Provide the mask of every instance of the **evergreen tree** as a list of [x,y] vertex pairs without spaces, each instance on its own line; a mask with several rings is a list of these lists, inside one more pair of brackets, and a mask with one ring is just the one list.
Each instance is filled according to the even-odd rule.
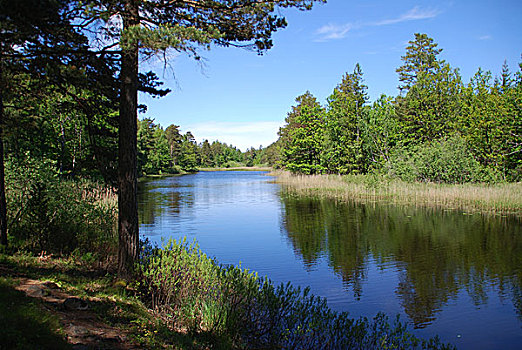
[[417,83],[419,74],[427,74],[434,71],[439,67],[439,63],[437,57],[443,50],[437,48],[438,44],[431,38],[426,35],[428,34],[414,33],[415,37],[413,41],[409,41],[409,44],[406,48],[406,54],[400,58],[405,63],[395,71],[399,74],[399,79],[400,83],[399,88],[401,94],[407,93],[409,89]]
[[189,172],[193,172],[197,171],[197,168],[200,163],[200,159],[197,144],[193,135],[189,130],[183,137],[181,148],[179,163],[182,169]]
[[180,153],[181,148],[182,136],[179,131],[179,126],[172,124],[166,128],[165,133],[167,141],[169,148],[169,153],[173,163],[173,166],[177,164]]
[[306,93],[296,98],[297,106],[292,107],[292,111],[288,115],[286,119],[286,125],[279,130],[280,137],[282,145],[282,165],[286,168],[295,173],[310,174],[315,174],[322,173],[324,169],[321,165],[321,161],[320,156],[322,148],[324,133],[324,120],[325,110],[320,105],[317,100],[308,90]]
[[150,157],[151,168],[153,173],[159,174],[164,173],[168,173],[172,168],[172,159],[169,154],[169,148],[167,139],[165,133],[163,129],[160,125],[156,125],[154,129],[153,138],[154,142],[153,147],[153,151]]
[[213,156],[211,148],[209,141],[206,138],[201,145],[201,166],[206,167],[212,167],[214,164],[213,160]]
[[501,86],[502,92],[505,92],[509,90],[512,86],[513,80],[506,60],[505,60],[502,66],[501,79]]
[[454,131],[459,114],[460,116],[462,85],[461,78],[458,70],[454,70],[446,62],[437,60],[437,56],[442,50],[437,48],[437,44],[425,34],[415,34],[415,40],[410,42],[405,56],[401,57],[405,64],[397,69],[399,75],[401,96],[397,96],[397,115],[401,121],[402,133],[402,143],[408,145],[430,141],[444,137]]
[[467,140],[477,160],[484,166],[497,171],[505,176],[511,173],[510,177],[518,179],[520,170],[515,170],[520,164],[520,154],[522,150],[522,144],[520,136],[521,129],[520,114],[520,90],[518,86],[511,88],[507,86],[498,88],[493,84],[492,74],[479,69],[471,80],[465,91],[465,109],[463,114],[465,119],[461,124],[465,139]]
[[170,157],[167,137],[165,132],[161,126],[154,123],[154,120],[149,118],[144,118],[138,122],[137,144],[138,150],[138,172],[148,174],[159,174],[171,170],[172,162],[172,158]]
[[368,98],[366,90],[367,88],[363,81],[363,74],[360,65],[356,64],[353,73],[344,75],[342,81],[334,90],[328,99],[328,111],[326,115],[325,136],[325,143],[322,155],[322,164],[329,172],[342,174],[349,173],[359,173],[364,171],[365,166],[361,149],[360,126],[362,116],[365,104]]

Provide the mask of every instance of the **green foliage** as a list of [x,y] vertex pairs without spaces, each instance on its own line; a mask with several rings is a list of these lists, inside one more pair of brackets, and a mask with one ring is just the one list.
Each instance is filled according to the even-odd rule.
[[265,164],[275,168],[279,167],[281,163],[280,155],[281,155],[281,141],[276,141],[267,147],[260,150],[258,156],[256,160],[258,164]]
[[436,69],[439,65],[437,57],[443,50],[437,48],[438,45],[433,39],[422,33],[415,33],[415,39],[409,42],[409,44],[406,48],[406,54],[400,58],[405,63],[395,71],[399,74],[399,80],[401,84],[399,88],[402,92],[408,90],[417,83],[420,74],[428,74]]
[[322,163],[329,173],[347,174],[348,173],[360,173],[364,171],[365,166],[362,153],[361,132],[361,124],[365,108],[364,106],[368,98],[366,91],[367,87],[363,83],[363,74],[360,65],[357,63],[352,74],[345,74],[341,82],[335,89],[328,99],[328,110],[326,114],[326,119],[324,145],[321,156]]
[[416,84],[410,87],[406,96],[397,98],[398,106],[397,112],[403,128],[401,138],[402,144],[413,144],[436,139],[452,133],[456,128],[457,117],[460,116],[462,83],[458,71],[453,69],[442,61],[434,70],[427,72],[420,72],[417,76]]
[[392,102],[392,98],[383,95],[363,114],[361,124],[361,138],[362,150],[368,164],[368,168],[373,169],[380,169],[389,159],[392,151],[399,140],[398,134],[399,130],[399,124],[396,117],[395,108]]
[[293,107],[286,119],[286,125],[280,129],[280,134],[282,145],[282,165],[294,173],[311,174],[323,173],[324,168],[321,164],[320,156],[323,142],[324,132],[324,116],[325,112],[316,99],[308,90],[306,93],[296,98],[297,106]]
[[401,96],[397,97],[397,113],[402,128],[401,143],[408,145],[437,139],[447,135],[455,130],[455,122],[460,110],[460,99],[462,84],[458,70],[454,70],[445,61],[439,61],[437,56],[443,49],[437,49],[437,44],[425,34],[416,33],[415,38],[406,49],[406,54],[402,58],[404,64],[398,68]]
[[387,164],[388,171],[390,175],[398,177],[405,181],[417,181],[443,183],[489,182],[494,182],[499,180],[499,174],[495,173],[493,169],[486,169],[474,158],[465,141],[462,137],[456,135],[451,137],[418,145],[408,149],[397,149]]
[[324,172],[342,174],[363,174],[376,172],[388,172],[408,181],[426,181],[456,183],[468,182],[520,181],[522,177],[522,63],[520,70],[513,75],[504,61],[500,77],[493,79],[491,72],[478,71],[466,87],[463,83],[459,71],[438,57],[442,51],[433,39],[424,34],[416,33],[414,40],[410,41],[402,58],[404,64],[398,68],[400,95],[393,99],[382,96],[370,106],[365,106],[367,96],[360,66],[356,65],[353,73],[344,75],[341,82],[327,100],[326,113],[319,112],[320,104],[310,93],[297,97],[297,104],[287,116],[285,126],[280,129],[279,139],[270,150],[270,158],[275,167],[283,167],[294,173],[313,174]]
[[[513,181],[519,179],[521,175],[520,168],[522,153],[521,133],[522,129],[521,118],[522,88],[520,82],[513,86],[504,81],[504,86],[493,83],[491,72],[485,72],[479,69],[464,91],[464,104],[466,120],[461,121],[464,136],[469,143],[477,160],[483,165],[494,170],[504,173],[506,177]],[[504,80],[509,79],[505,76]]]
[[200,159],[199,158],[199,154],[196,142],[194,137],[190,131],[183,135],[183,140],[182,140],[179,160],[179,164],[183,170],[189,172],[193,172],[197,171],[197,167],[199,163]]
[[166,133],[161,126],[154,123],[152,119],[146,118],[142,120],[138,121],[137,145],[138,151],[138,172],[148,174],[174,173],[173,168],[174,167],[173,160],[169,147],[169,140]]
[[[170,240],[162,249],[155,248],[145,245],[146,249],[142,254],[140,269],[142,276],[139,285],[153,309],[160,313],[168,323],[173,324],[183,319],[185,324],[193,329],[202,326],[201,322],[204,322],[205,327],[212,326],[212,314],[202,312],[211,307],[208,303],[215,298],[214,290],[206,288],[216,279],[217,273],[216,264],[201,253],[196,244],[187,245],[185,240],[179,243]],[[210,317],[210,320],[203,320],[204,317]]]
[[96,183],[88,181],[79,181],[65,180],[60,178],[52,161],[46,160],[41,161],[27,156],[23,159],[9,160],[6,164],[6,187],[10,233],[10,238],[15,245],[36,252],[59,253],[70,253],[74,251],[81,253],[89,252],[105,256],[112,253],[116,243],[116,208],[114,199],[111,191]]
[[389,323],[386,316],[379,314],[371,321],[365,318],[353,319],[346,312],[337,313],[329,309],[325,300],[311,295],[308,289],[293,288],[290,284],[275,286],[267,279],[237,267],[221,266],[201,253],[195,244],[188,245],[185,240],[178,242],[171,240],[161,249],[145,245],[140,268],[142,276],[138,286],[145,297],[163,318],[175,325],[187,327],[194,333],[207,332],[225,348],[346,349],[350,348],[367,349],[386,349],[393,348],[444,349],[453,347],[439,343],[439,339],[421,340],[413,336],[399,320]]

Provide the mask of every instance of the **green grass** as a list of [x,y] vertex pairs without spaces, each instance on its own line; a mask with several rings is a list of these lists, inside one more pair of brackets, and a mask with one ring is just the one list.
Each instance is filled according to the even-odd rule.
[[178,329],[169,328],[157,318],[155,314],[144,305],[133,289],[117,278],[114,273],[84,264],[75,259],[67,258],[41,258],[22,253],[8,255],[0,253],[0,270],[5,277],[0,278],[0,349],[70,349],[60,328],[58,318],[46,311],[41,302],[36,299],[26,297],[25,294],[14,289],[17,282],[17,278],[21,276],[41,281],[53,281],[65,292],[89,301],[89,310],[95,313],[98,320],[129,333],[129,339],[140,347],[150,349],[202,349],[207,348],[206,340]]

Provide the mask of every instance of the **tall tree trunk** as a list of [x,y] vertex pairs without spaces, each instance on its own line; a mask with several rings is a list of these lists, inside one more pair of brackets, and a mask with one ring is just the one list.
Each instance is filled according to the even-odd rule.
[[[118,179],[119,239],[118,266],[118,274],[125,279],[131,277],[134,271],[134,264],[137,260],[139,255],[139,239],[137,197],[137,105],[138,83],[138,42],[133,42],[122,47],[121,68],[120,77],[121,85],[119,113],[119,148]],[[138,24],[138,8],[134,0],[126,0],[125,5],[125,13],[123,17],[123,26],[124,30]]]
[[[3,136],[4,128],[4,111],[3,90],[3,85],[4,84],[0,83],[0,244],[7,246],[7,203],[5,199],[5,187],[4,164],[4,140]],[[2,75],[1,60],[2,59],[0,56],[0,80],[2,79]]]
[[4,86],[3,82],[2,51],[1,42],[0,45],[0,244],[7,246],[8,243],[7,238],[7,208],[5,192],[4,160],[3,136],[4,124],[4,117],[3,94],[3,90]]

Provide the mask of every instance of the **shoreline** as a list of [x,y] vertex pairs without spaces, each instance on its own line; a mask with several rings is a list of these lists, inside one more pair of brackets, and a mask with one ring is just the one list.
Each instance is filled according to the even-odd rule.
[[269,167],[258,167],[252,166],[254,167],[249,167],[243,166],[245,167],[235,167],[225,168],[221,167],[215,168],[199,168],[199,171],[205,172],[218,171],[265,171],[270,172],[268,171],[273,171],[273,168]]
[[522,218],[522,183],[478,184],[458,184],[410,183],[395,179],[370,175],[294,175],[286,171],[274,171],[270,174],[275,176],[274,182],[281,184],[287,189],[294,193],[346,201],[350,201],[362,203],[374,202],[387,203],[397,205],[410,205],[426,207],[466,211],[476,213],[512,216]]

